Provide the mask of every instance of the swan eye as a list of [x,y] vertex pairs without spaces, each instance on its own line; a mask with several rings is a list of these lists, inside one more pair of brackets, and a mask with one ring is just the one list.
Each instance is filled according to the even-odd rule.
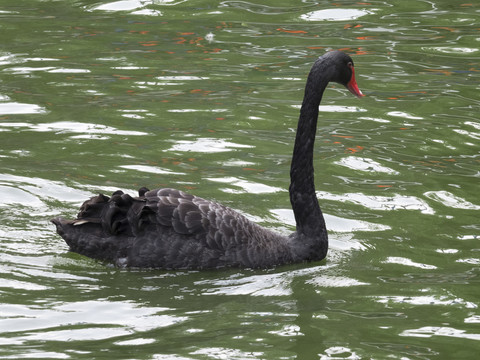
[[353,68],[353,63],[352,62],[348,62],[347,66],[351,69]]

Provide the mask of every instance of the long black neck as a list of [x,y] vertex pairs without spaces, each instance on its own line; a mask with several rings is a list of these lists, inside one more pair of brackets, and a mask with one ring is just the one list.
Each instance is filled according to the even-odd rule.
[[323,215],[319,206],[315,191],[314,180],[313,154],[319,108],[323,93],[327,85],[331,78],[329,62],[324,61],[320,58],[313,66],[309,74],[307,81],[297,129],[290,172],[291,182],[289,191],[290,193],[290,199],[296,221],[297,229],[297,234],[308,239],[323,239],[327,242],[327,235]]

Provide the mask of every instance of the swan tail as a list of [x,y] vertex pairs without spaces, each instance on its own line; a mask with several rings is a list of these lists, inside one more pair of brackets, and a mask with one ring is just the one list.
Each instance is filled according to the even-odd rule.
[[75,220],[69,220],[59,217],[50,220],[56,226],[57,232],[65,241],[68,245],[71,251],[99,260],[111,262],[117,262],[126,257],[126,247],[123,245],[129,242],[127,238],[107,236],[106,237],[98,223],[90,222],[83,223]]
[[[66,242],[72,251],[97,259],[112,262],[124,266],[166,268],[170,269],[189,268],[215,268],[228,266],[241,267],[260,267],[274,263],[287,255],[288,251],[283,245],[282,237],[260,227],[237,212],[220,204],[191,195],[178,190],[166,188],[153,190],[142,188],[137,198],[119,191],[114,192],[111,197],[101,194],[91,198],[83,203],[76,219],[68,220],[61,218],[51,219],[57,228],[57,232]],[[273,255],[272,259],[267,258]]]
[[57,233],[65,240],[71,251],[96,259],[115,262],[126,257],[128,253],[128,247],[139,228],[145,223],[145,219],[141,220],[145,213],[144,209],[145,201],[142,197],[134,198],[118,190],[110,197],[100,194],[85,201],[82,205],[76,219],[70,220],[59,217],[50,220],[56,227]]

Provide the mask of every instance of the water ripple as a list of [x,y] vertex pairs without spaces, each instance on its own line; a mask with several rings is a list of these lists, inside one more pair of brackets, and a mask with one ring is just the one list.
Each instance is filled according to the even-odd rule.
[[460,305],[470,309],[475,309],[479,307],[476,304],[459,298],[451,298],[451,296],[442,296],[424,295],[419,296],[382,296],[375,298],[378,302],[387,304],[391,302],[396,303],[416,305],[429,305],[452,306],[456,306]]
[[[133,332],[143,332],[180,323],[189,320],[187,316],[175,316],[163,314],[171,309],[158,307],[143,307],[127,302],[83,301],[57,305],[51,308],[47,307],[4,304],[0,306],[3,315],[0,324],[4,335],[12,333],[16,336],[0,337],[0,343],[4,343],[9,340],[16,344],[22,344],[27,342],[39,340],[72,341],[80,341],[106,339],[129,335]],[[102,328],[101,334],[94,329]]]
[[[256,2],[249,0],[202,1],[166,0],[124,0],[60,2],[37,1],[31,6],[9,0],[0,11],[2,26],[0,117],[0,215],[0,295],[0,358],[122,358],[143,359],[252,358],[351,359],[376,358],[476,358],[480,318],[475,290],[478,281],[479,199],[478,194],[479,86],[478,5],[464,2],[392,0],[372,3]],[[314,59],[327,51],[341,48],[354,57],[358,85],[368,96],[354,100],[342,86],[329,86],[323,102],[315,151],[316,180],[331,242],[327,260],[270,270],[172,271],[117,269],[70,252],[47,219],[60,214],[74,216],[80,204],[98,190],[135,189],[141,186],[173,186],[244,208],[249,218],[288,234],[296,227],[286,194],[295,127],[307,72]]]
[[383,262],[391,264],[397,264],[428,270],[433,270],[438,268],[436,267],[438,266],[421,263],[415,262],[412,260],[407,258],[401,257],[389,257]]
[[398,176],[399,172],[388,167],[386,167],[375,161],[371,159],[351,156],[350,156],[341,159],[341,160],[335,162],[335,164],[341,165],[349,168],[353,170],[356,170],[368,172],[377,172],[386,173]]
[[338,195],[322,191],[318,191],[316,196],[320,199],[332,200],[342,202],[346,201],[374,210],[390,211],[399,210],[416,210],[426,214],[435,214],[435,210],[426,203],[425,201],[414,196],[402,195],[385,196],[375,195],[368,195],[361,193],[349,193],[341,195]]
[[109,11],[113,12],[118,11],[130,11],[131,14],[136,15],[147,15],[160,16],[164,14],[158,9],[151,9],[147,7],[150,5],[160,4],[163,5],[175,5],[180,3],[184,1],[166,0],[153,0],[147,1],[143,0],[122,0],[101,4],[87,9],[90,11]]
[[399,336],[411,337],[415,337],[428,338],[435,336],[445,337],[449,337],[473,340],[480,340],[480,333],[469,333],[466,331],[448,327],[425,326],[420,328],[414,329],[404,330]]
[[11,114],[43,114],[47,112],[45,108],[35,104],[31,104],[14,102],[6,102],[4,103],[0,103],[0,115]]
[[0,130],[2,127],[6,129],[11,128],[18,130],[28,129],[32,131],[45,132],[68,133],[82,133],[89,138],[96,139],[93,135],[101,135],[105,134],[114,135],[124,135],[139,136],[148,135],[148,133],[144,132],[129,130],[120,130],[116,128],[99,124],[91,123],[83,123],[71,121],[59,121],[61,122],[38,123],[39,124],[16,122],[6,122],[0,123]]
[[447,191],[430,191],[423,194],[432,200],[436,201],[448,207],[460,209],[475,210],[480,210],[480,205],[476,205]]
[[125,169],[132,170],[134,170],[149,173],[158,174],[179,175],[185,175],[184,173],[176,172],[166,169],[154,166],[142,165],[122,165],[118,167]]
[[368,9],[370,10],[362,9],[349,9],[335,8],[333,9],[329,9],[317,10],[301,15],[300,18],[307,21],[343,21],[354,20],[366,15],[375,13],[376,9]]
[[300,276],[307,275],[312,278],[306,282],[317,287],[344,287],[368,285],[368,284],[355,279],[328,273],[329,269],[334,269],[336,265],[318,266],[297,270],[283,271],[279,273],[254,275],[250,276],[242,276],[234,275],[227,279],[209,280],[198,281],[196,285],[204,286],[203,295],[229,295],[272,296],[289,296],[292,292],[291,282]]
[[[89,194],[89,193],[73,189],[60,182],[52,181],[40,178],[19,176],[4,173],[0,175],[0,183],[5,189],[5,194],[0,197],[1,200],[0,205],[17,204],[22,204],[28,207],[45,208],[43,200],[52,199],[68,202],[76,202],[84,200]],[[12,193],[19,196],[11,196]]]
[[166,151],[196,152],[201,153],[211,153],[226,152],[234,150],[240,148],[253,148],[254,146],[250,145],[240,144],[229,141],[225,139],[205,138],[199,138],[195,140],[177,140],[173,146]]
[[267,185],[264,184],[233,177],[226,177],[222,178],[206,178],[206,180],[223,183],[230,184],[233,186],[243,189],[241,190],[237,189],[227,188],[219,189],[228,193],[233,193],[237,194],[242,193],[261,194],[281,192],[284,192],[285,190],[281,188]]

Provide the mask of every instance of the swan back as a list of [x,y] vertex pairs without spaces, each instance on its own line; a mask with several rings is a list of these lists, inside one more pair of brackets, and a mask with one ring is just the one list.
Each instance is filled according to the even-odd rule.
[[84,202],[76,220],[70,221],[59,218],[52,220],[57,227],[59,234],[66,240],[72,251],[102,260],[115,262],[119,265],[173,269],[190,268],[247,267],[251,268],[270,267],[278,264],[294,262],[296,257],[290,238],[261,227],[233,209],[178,190],[166,188],[147,191],[137,197],[132,197],[120,191],[115,192],[111,197],[100,194]]

